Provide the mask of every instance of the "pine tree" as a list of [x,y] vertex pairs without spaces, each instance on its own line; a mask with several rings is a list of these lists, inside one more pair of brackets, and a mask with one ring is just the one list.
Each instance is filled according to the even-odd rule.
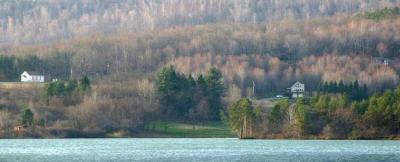
[[339,92],[344,92],[345,90],[345,86],[343,80],[340,80],[338,87]]
[[33,123],[34,119],[34,115],[32,111],[30,110],[32,109],[27,108],[25,109],[24,109],[20,115],[21,121],[23,125],[27,126],[31,126]]
[[329,92],[329,86],[328,82],[324,82],[323,91],[325,92]]
[[88,77],[86,76],[85,76],[81,79],[80,83],[79,88],[82,92],[86,92],[91,89],[91,83]]
[[338,85],[336,81],[334,81],[333,86],[333,93],[338,93],[339,91]]
[[222,76],[221,72],[217,69],[215,68],[211,68],[207,74],[206,79],[208,94],[208,103],[210,107],[210,115],[211,119],[218,120],[219,120],[219,113],[222,108],[222,96],[225,92],[226,88],[225,90],[224,84],[222,80]]

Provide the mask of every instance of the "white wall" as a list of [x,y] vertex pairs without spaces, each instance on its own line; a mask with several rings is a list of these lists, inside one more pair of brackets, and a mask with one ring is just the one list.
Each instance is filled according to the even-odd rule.
[[21,74],[21,82],[37,82],[41,83],[45,82],[45,77],[41,75],[32,75],[32,76],[30,75],[26,72],[25,72]]
[[25,72],[21,74],[21,82],[31,82],[32,78],[28,73]]

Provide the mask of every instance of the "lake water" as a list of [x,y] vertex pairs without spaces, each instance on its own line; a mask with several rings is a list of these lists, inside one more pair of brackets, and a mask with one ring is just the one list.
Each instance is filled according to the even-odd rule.
[[227,139],[24,139],[6,140],[0,140],[0,161],[3,162],[25,161],[30,162],[40,162],[47,161],[51,162],[106,161],[175,161],[179,162],[188,161],[214,161],[218,162],[225,161],[330,161],[361,161],[363,162],[374,161],[400,162],[400,141],[338,141],[330,140],[324,141],[278,140],[249,140]]

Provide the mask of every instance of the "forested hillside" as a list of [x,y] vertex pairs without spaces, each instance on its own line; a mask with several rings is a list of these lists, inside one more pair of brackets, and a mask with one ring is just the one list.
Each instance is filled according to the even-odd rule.
[[[360,114],[352,121],[355,133],[381,130],[369,128],[397,122],[375,123],[380,116],[375,110],[375,98],[386,99],[381,92],[392,90],[387,98],[394,98],[400,96],[393,90],[398,86],[400,69],[400,20],[399,1],[391,0],[370,1],[360,0],[196,0],[112,0],[108,1],[70,0],[24,0],[18,1],[0,0],[0,137],[91,137],[134,136],[142,132],[160,130],[155,128],[161,122],[182,122],[194,124],[225,121],[224,115],[229,113],[229,105],[243,97],[258,99],[270,98],[284,93],[296,81],[304,82],[310,97],[297,103],[293,100],[285,101],[285,106],[275,107],[279,122],[269,120],[272,107],[257,106],[261,113],[243,112],[251,115],[258,114],[254,129],[259,129],[257,137],[268,137],[272,134],[280,135],[287,130],[292,132],[286,137],[295,137],[336,133],[333,129],[342,125],[332,122],[342,114],[351,114],[350,108]],[[59,80],[44,84],[18,84],[22,71],[36,71]],[[304,107],[297,120],[306,120],[302,126],[294,125],[295,121],[286,119],[293,115],[295,107]],[[394,118],[399,114],[394,104],[386,103],[379,106],[385,112],[385,106],[391,108],[387,117]],[[246,100],[241,100],[231,108],[240,110],[240,102],[252,110],[254,105]],[[397,127],[387,126],[387,130],[379,136],[396,135]],[[14,133],[13,127],[23,125],[25,131]],[[346,129],[346,133],[332,138],[348,138],[351,131]],[[373,138],[375,134],[371,132],[370,136],[356,136],[362,138]],[[305,123],[317,128],[304,129]],[[363,125],[364,119],[370,125]],[[309,113],[315,116],[304,116]]]
[[398,6],[400,2],[397,0],[376,0],[378,1],[352,0],[251,0],[161,0],[57,0],[0,0],[0,45],[14,44],[48,42],[65,38],[72,38],[93,33],[111,33],[115,31],[140,31],[182,26],[220,22],[243,23],[253,24],[263,22],[287,20],[309,19],[322,16],[328,16],[350,14],[358,12],[369,11],[390,7]]
[[[121,76],[131,72],[152,73],[165,64],[172,64],[176,66],[177,70],[189,74],[199,75],[214,66],[221,69],[225,79],[226,84],[234,89],[240,89],[235,92],[244,95],[254,80],[256,84],[256,95],[263,96],[284,91],[294,80],[305,80],[307,85],[314,85],[322,81],[337,81],[341,80],[348,82],[357,80],[368,85],[371,91],[380,91],[387,87],[394,87],[398,81],[397,73],[400,68],[398,57],[400,44],[399,16],[394,15],[381,18],[377,20],[355,15],[357,16],[343,16],[331,18],[320,18],[302,21],[290,21],[286,20],[270,23],[263,23],[255,25],[223,23],[185,27],[137,33],[122,32],[107,36],[99,34],[50,45],[34,46],[20,46],[3,51],[11,58],[2,60],[5,67],[20,62],[11,69],[3,69],[2,78],[6,80],[16,80],[22,69],[27,68],[48,73],[55,77],[68,79],[85,75],[99,77],[112,75]],[[390,66],[386,66],[376,62],[374,58],[385,58],[391,60]]]

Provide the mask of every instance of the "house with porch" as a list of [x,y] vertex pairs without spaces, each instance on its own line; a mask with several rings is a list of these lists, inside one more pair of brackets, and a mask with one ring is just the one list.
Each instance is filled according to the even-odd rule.
[[288,87],[288,91],[290,92],[292,98],[300,98],[304,97],[305,91],[305,84],[302,83],[298,81],[297,82],[293,84],[289,89]]

